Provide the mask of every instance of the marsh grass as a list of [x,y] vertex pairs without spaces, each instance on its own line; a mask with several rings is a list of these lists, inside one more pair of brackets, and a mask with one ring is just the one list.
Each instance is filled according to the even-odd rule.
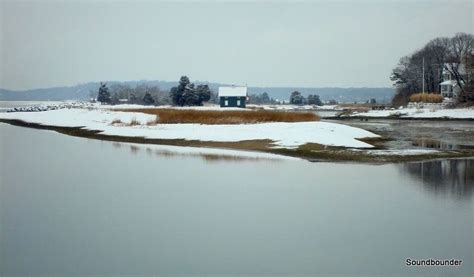
[[119,124],[123,124],[123,122],[119,119],[115,119],[111,121],[111,124],[114,125]]
[[131,126],[135,126],[140,125],[142,124],[135,118],[132,118],[129,124],[127,125]]
[[410,102],[421,103],[419,102],[426,103],[441,103],[443,100],[444,99],[442,95],[438,94],[430,93],[418,93],[410,96]]
[[294,122],[317,121],[319,120],[319,116],[312,112],[297,112],[279,111],[257,110],[245,110],[241,111],[231,110],[224,111],[214,110],[195,110],[173,109],[157,109],[135,109],[117,110],[124,112],[138,112],[155,115],[158,117],[153,121],[147,122],[147,125],[160,124],[188,123],[209,124],[245,124],[271,122]]

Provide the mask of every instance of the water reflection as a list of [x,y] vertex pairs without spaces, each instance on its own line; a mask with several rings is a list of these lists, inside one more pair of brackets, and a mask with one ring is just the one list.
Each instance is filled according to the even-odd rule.
[[453,159],[449,160],[441,160],[406,163],[401,165],[402,169],[418,180],[420,180],[425,187],[435,193],[447,193],[463,197],[469,197],[472,195],[472,191],[474,184],[474,159]]
[[[281,161],[280,159],[274,158],[259,157],[257,156],[253,157],[249,156],[229,155],[223,154],[196,153],[183,153],[165,150],[156,150],[148,153],[154,153],[157,157],[162,158],[162,157],[171,159],[179,157],[194,157],[199,158],[208,163],[225,162],[238,162],[259,161],[272,162]],[[149,148],[147,148],[147,151],[153,151]]]
[[[232,157],[236,151],[150,145],[138,145],[140,150],[133,156],[128,143],[117,144],[68,136],[57,133],[0,124],[1,143],[0,183],[0,276],[137,276],[225,275],[316,276],[347,275],[351,271],[360,275],[383,276],[389,273],[394,276],[417,275],[472,276],[472,245],[465,242],[474,241],[472,229],[472,205],[463,199],[428,197],[414,185],[400,185],[414,182],[404,170],[401,175],[397,164],[372,165],[350,163],[268,162],[222,162],[209,164],[200,157],[183,157],[188,153],[192,155],[226,153]],[[403,261],[409,257],[457,258],[467,262],[463,267],[412,268],[404,266]],[[463,166],[465,171],[473,168],[471,163]]]
[[121,148],[122,144],[119,142],[112,142],[112,146],[116,148]]
[[130,149],[131,153],[135,155],[136,154],[137,154],[140,149],[139,147],[134,145],[130,145]]
[[214,149],[198,149],[191,147],[181,147],[162,145],[143,145],[115,142],[109,144],[118,150],[122,148],[122,146],[128,146],[130,153],[137,156],[142,151],[148,156],[155,156],[158,158],[169,158],[171,159],[180,157],[185,158],[192,157],[201,159],[208,163],[225,162],[237,162],[256,161],[275,162],[283,160],[292,160],[294,158],[262,153],[256,153],[245,151]]
[[464,145],[455,144],[449,143],[443,142],[445,141],[436,140],[428,138],[421,138],[414,140],[412,144],[414,146],[426,148],[440,149],[445,150],[451,150],[470,149],[474,149],[474,146]]

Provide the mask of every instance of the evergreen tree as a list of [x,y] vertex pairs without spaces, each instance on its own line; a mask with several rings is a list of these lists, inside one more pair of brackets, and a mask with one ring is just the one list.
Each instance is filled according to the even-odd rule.
[[261,103],[270,103],[271,101],[271,100],[267,92],[264,92],[261,96]]
[[310,94],[309,96],[308,94],[307,102],[309,105],[313,105],[322,106],[322,103],[320,99],[319,95],[314,95]]
[[196,92],[199,98],[199,102],[198,105],[202,105],[203,102],[205,102],[209,101],[211,96],[211,92],[208,85],[198,85],[196,89]]
[[179,85],[176,87],[171,88],[170,93],[170,97],[172,100],[173,104],[177,105],[182,106],[185,104],[185,100],[183,99],[183,95],[185,91],[187,86],[190,84],[190,79],[186,76],[182,76],[179,81]]
[[149,92],[146,92],[143,98],[143,101],[144,105],[152,105],[156,102],[155,101]]
[[183,104],[182,105],[192,106],[199,105],[199,96],[196,92],[195,87],[194,89],[194,84],[191,83],[186,86],[182,95],[182,100]]
[[181,97],[182,96],[178,94],[178,87],[172,87],[170,90],[170,96],[169,96],[171,100],[174,105],[178,105],[179,101],[179,100]]
[[198,85],[197,87],[191,82],[187,76],[182,76],[179,82],[179,85],[171,88],[170,93],[170,98],[173,104],[181,106],[186,105],[191,106],[198,105],[202,105],[202,103],[210,100],[211,96],[211,92],[208,85]]
[[111,102],[111,97],[106,84],[101,82],[100,85],[99,91],[98,92],[97,101],[103,104],[110,104]]
[[185,91],[185,93],[183,95],[183,105],[191,106],[195,106],[199,105],[200,101],[199,99],[199,95],[194,92],[195,91],[190,91]]
[[302,96],[300,92],[296,91],[295,91],[291,93],[290,99],[290,103],[296,105],[300,105],[304,104],[305,100],[303,96]]
[[186,76],[182,76],[180,79],[178,87],[178,90],[185,92],[183,91],[185,90],[187,86],[191,84],[189,78]]

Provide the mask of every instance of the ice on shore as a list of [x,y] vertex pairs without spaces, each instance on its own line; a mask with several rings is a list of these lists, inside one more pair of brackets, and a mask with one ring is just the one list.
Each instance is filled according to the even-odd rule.
[[462,119],[474,119],[474,108],[441,109],[427,108],[403,108],[395,110],[372,110],[365,112],[359,112],[349,115],[349,117],[391,117],[414,118],[423,118],[427,119],[432,118],[434,119],[439,118]]

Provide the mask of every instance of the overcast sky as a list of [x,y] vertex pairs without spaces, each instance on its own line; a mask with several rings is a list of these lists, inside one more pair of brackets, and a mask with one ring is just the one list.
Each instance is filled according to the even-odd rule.
[[111,80],[178,80],[181,75],[188,75],[190,79],[252,86],[349,87],[371,87],[390,86],[389,74],[401,56],[409,54],[436,36],[451,36],[457,32],[473,33],[473,1],[378,1],[313,2],[273,2],[261,3],[251,2],[229,3],[205,2],[182,3],[144,2],[139,3],[86,1],[76,2],[1,2],[0,61],[0,88],[25,89],[69,85],[92,81]]

